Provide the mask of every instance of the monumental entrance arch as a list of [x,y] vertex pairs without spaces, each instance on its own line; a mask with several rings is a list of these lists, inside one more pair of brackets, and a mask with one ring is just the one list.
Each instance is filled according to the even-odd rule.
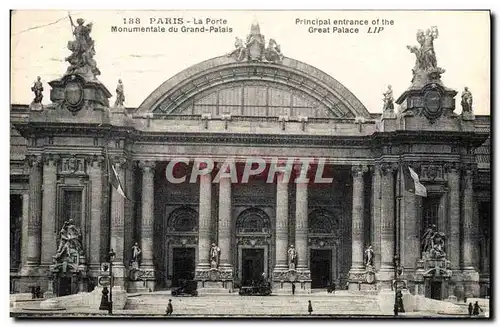
[[[116,252],[113,265],[115,285],[131,291],[159,290],[178,284],[181,279],[195,278],[201,290],[231,291],[234,285],[261,277],[271,282],[275,293],[290,292],[293,284],[300,293],[335,283],[338,288],[373,291],[391,287],[395,264],[405,266],[402,277],[413,293],[453,294],[460,298],[479,295],[479,283],[488,284],[485,261],[480,282],[474,251],[479,251],[470,227],[477,219],[472,208],[479,200],[473,194],[489,187],[484,181],[490,169],[482,167],[482,179],[473,174],[478,168],[474,151],[488,138],[488,133],[475,125],[487,126],[485,119],[477,121],[470,110],[461,115],[454,114],[456,91],[446,88],[440,79],[443,69],[426,70],[416,66],[411,86],[393,103],[391,88],[385,93],[384,113],[371,115],[361,102],[337,80],[312,66],[284,56],[273,38],[266,46],[258,25],[254,24],[245,44],[239,39],[231,53],[199,63],[175,75],[152,92],[138,108],[123,108],[123,96],[110,107],[111,92],[95,78],[96,66],[71,67],[61,79],[51,81],[51,105],[13,106],[11,116],[17,138],[24,140],[19,158],[13,161],[16,198],[22,202],[23,226],[30,222],[21,252],[18,288],[25,288],[34,280],[49,286],[49,273],[58,239],[56,232],[70,213],[81,226],[81,257],[87,259],[79,265],[81,289],[90,279],[97,280],[110,248]],[[421,233],[429,223],[438,227],[430,235],[445,234],[449,245],[439,259],[420,249]],[[430,195],[427,199],[401,190],[401,164],[411,165]],[[107,158],[124,189],[108,189]],[[244,179],[249,157],[263,160],[262,169]],[[70,202],[72,210],[58,209],[57,203]],[[286,166],[292,158],[289,172],[276,171],[277,166]],[[67,200],[62,189],[74,192]],[[481,209],[490,203],[486,193]],[[364,261],[364,253],[370,253],[370,261]],[[135,256],[141,248],[140,260]],[[199,174],[205,168],[209,173]]]

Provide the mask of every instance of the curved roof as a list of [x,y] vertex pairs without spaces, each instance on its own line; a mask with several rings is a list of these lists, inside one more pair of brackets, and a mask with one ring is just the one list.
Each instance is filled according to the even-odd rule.
[[182,71],[163,83],[146,98],[137,109],[137,113],[160,112],[171,114],[175,113],[175,109],[198,94],[211,88],[229,83],[245,81],[261,81],[285,85],[290,88],[306,93],[316,101],[332,112],[334,116],[343,117],[354,117],[361,116],[370,119],[370,114],[363,104],[346,87],[329,75],[318,69],[303,62],[286,57],[279,63],[275,63],[263,61],[247,61],[239,62],[229,56],[220,56],[201,62]]

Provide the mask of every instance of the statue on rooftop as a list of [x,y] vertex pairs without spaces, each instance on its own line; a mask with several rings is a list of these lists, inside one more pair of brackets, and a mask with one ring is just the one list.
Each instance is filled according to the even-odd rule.
[[462,113],[472,113],[472,108],[473,98],[471,93],[468,88],[469,87],[465,87],[464,90],[461,95],[461,99]]
[[34,100],[33,98],[33,103],[35,104],[39,104],[42,102],[43,96],[43,85],[41,81],[41,77],[39,76],[37,76],[37,80],[36,80],[31,88],[32,92],[34,92],[35,96]]
[[124,87],[121,79],[119,79],[118,82],[116,89],[116,96],[115,107],[123,107],[124,102],[125,100],[124,91]]
[[67,70],[67,74],[71,74],[75,73],[88,76],[93,79],[100,74],[100,72],[93,57],[95,54],[94,42],[91,37],[90,34],[92,30],[92,22],[84,25],[85,21],[81,18],[77,18],[77,25],[74,24],[71,16],[69,16],[72,28],[72,33],[76,39],[68,42],[67,48],[73,53],[65,59],[70,65]]

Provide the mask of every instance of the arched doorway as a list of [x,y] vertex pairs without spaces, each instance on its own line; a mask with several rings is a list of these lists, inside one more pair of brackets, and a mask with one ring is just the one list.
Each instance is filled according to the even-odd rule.
[[172,211],[167,220],[166,236],[167,258],[167,265],[166,269],[167,273],[167,284],[174,287],[179,285],[179,280],[190,280],[194,278],[196,259],[196,255],[198,228],[198,213],[194,209],[187,207],[181,207]]
[[315,209],[309,215],[309,233],[310,255],[311,288],[326,288],[332,283],[338,284],[339,271],[340,267],[339,265],[340,261],[338,248],[340,231],[339,230],[339,222],[331,211],[324,209]]
[[249,285],[269,276],[269,250],[271,237],[270,230],[270,221],[269,217],[262,209],[256,208],[249,208],[240,213],[236,220],[236,232],[238,255],[237,278],[242,286]]

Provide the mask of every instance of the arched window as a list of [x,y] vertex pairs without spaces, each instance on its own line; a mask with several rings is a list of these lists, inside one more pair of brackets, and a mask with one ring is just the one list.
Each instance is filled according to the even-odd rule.
[[338,226],[337,221],[334,217],[333,213],[327,210],[321,209],[317,209],[309,214],[309,223],[308,225],[309,233],[314,234],[338,234]]
[[239,215],[237,219],[236,224],[237,233],[269,233],[270,227],[270,223],[268,215],[262,210],[257,208],[251,208],[244,211]]
[[190,208],[185,207],[181,207],[174,210],[170,215],[167,222],[167,230],[170,232],[196,232],[198,228],[197,224],[198,220],[198,213],[194,210]]

